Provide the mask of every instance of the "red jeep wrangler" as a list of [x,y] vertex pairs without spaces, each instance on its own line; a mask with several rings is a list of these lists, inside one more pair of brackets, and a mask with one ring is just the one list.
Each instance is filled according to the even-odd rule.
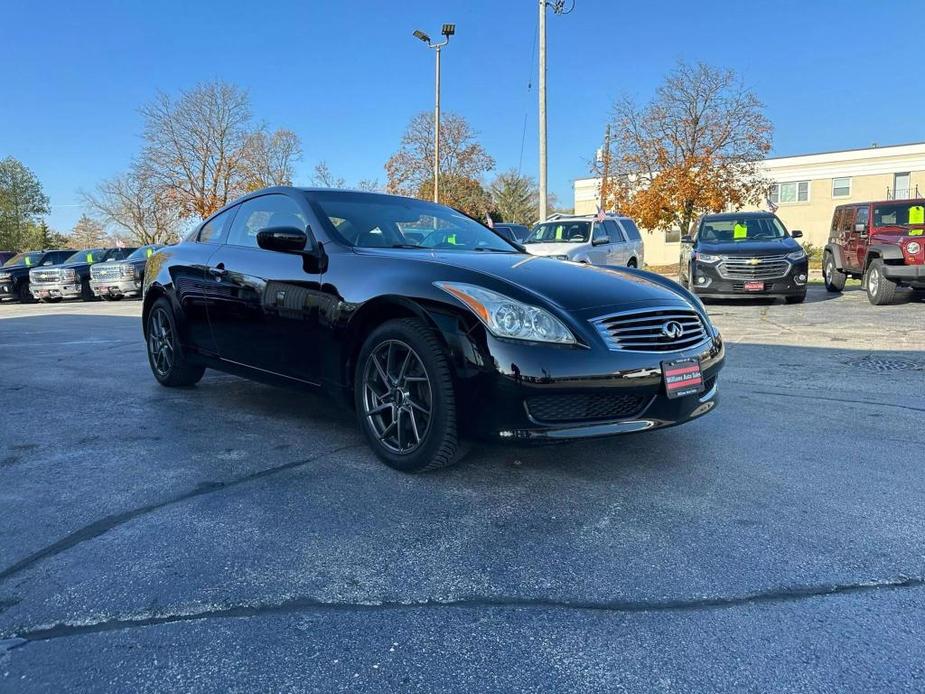
[[925,198],[847,204],[836,207],[833,217],[829,240],[824,250],[823,265],[825,286],[829,292],[840,292],[844,287],[847,277],[862,278],[870,303],[877,305],[892,303],[896,286],[909,286],[921,293],[925,288]]

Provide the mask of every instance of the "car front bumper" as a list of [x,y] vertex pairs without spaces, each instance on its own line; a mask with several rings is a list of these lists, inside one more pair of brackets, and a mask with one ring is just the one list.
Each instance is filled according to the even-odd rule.
[[[458,394],[461,426],[467,435],[509,442],[538,443],[586,439],[641,432],[682,424],[712,411],[717,403],[717,378],[726,354],[722,339],[717,333],[695,348],[672,353],[615,351],[593,345],[590,349],[531,344],[527,345],[497,339],[483,333],[484,345],[466,344],[464,336],[453,349],[457,358]],[[671,399],[667,396],[661,366],[662,361],[672,361],[695,357],[700,363],[704,386],[698,394]]]
[[95,296],[132,296],[141,295],[142,281],[131,278],[126,279],[108,280],[91,280],[90,285],[91,289]]
[[925,284],[925,265],[883,265],[883,275],[888,279],[895,282],[909,283],[914,285]]
[[[784,276],[765,279],[733,278],[725,277],[720,273],[717,264],[694,262],[691,269],[692,275],[691,285],[695,294],[708,298],[741,298],[753,296],[800,296],[805,294],[808,275],[808,260],[803,260],[790,263],[790,267]],[[761,289],[746,289],[746,282],[761,281]]]
[[30,292],[35,299],[59,298],[64,299],[73,298],[77,298],[81,296],[81,284],[79,280],[74,282],[30,283]]

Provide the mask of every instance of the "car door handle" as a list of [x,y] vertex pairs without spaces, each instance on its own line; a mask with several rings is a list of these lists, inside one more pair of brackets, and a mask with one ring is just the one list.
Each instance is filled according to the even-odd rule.
[[227,272],[227,271],[222,263],[217,266],[209,268],[209,273],[216,278],[220,278],[224,276]]

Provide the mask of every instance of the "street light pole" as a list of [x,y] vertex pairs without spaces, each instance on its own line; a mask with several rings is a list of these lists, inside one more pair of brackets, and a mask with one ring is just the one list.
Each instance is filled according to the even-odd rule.
[[434,120],[434,152],[433,175],[434,179],[433,192],[433,198],[435,203],[439,203],[439,181],[440,147],[440,92],[441,70],[441,46],[437,45],[436,51],[435,101]]
[[547,214],[547,124],[546,107],[546,8],[547,0],[539,0],[539,15],[538,19],[539,35],[539,102],[538,106],[539,114],[539,222],[545,221]]
[[539,34],[539,71],[538,88],[539,100],[538,108],[539,116],[539,221],[545,221],[547,214],[547,203],[548,199],[547,184],[547,104],[546,81],[547,74],[546,65],[546,6],[552,7],[555,14],[560,15],[569,14],[574,8],[576,0],[571,0],[569,7],[565,9],[567,0],[539,0],[538,30]]
[[435,72],[435,97],[434,120],[434,132],[433,195],[435,203],[439,203],[440,146],[440,101],[441,79],[441,49],[448,44],[450,37],[455,34],[455,24],[443,24],[441,34],[445,37],[443,41],[438,43],[433,43],[428,35],[418,29],[413,32],[413,36],[417,38],[436,51]]

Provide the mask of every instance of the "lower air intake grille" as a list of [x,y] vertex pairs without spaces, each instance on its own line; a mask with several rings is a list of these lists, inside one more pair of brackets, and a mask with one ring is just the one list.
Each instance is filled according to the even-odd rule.
[[528,412],[533,419],[543,422],[572,422],[605,421],[628,418],[638,414],[647,402],[646,396],[631,394],[605,393],[579,394],[559,394],[529,397],[526,401]]

